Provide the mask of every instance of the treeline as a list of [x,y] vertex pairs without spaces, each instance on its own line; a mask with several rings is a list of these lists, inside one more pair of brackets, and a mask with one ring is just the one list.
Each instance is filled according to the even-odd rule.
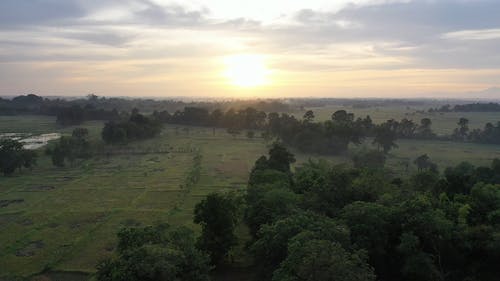
[[452,140],[468,142],[473,142],[489,144],[500,144],[500,121],[495,125],[491,123],[487,123],[483,129],[476,129],[470,130],[469,125],[469,120],[465,118],[460,118],[459,122],[457,123],[458,127],[454,129],[453,133],[451,136]]
[[161,132],[162,124],[158,119],[148,117],[139,113],[137,109],[132,111],[129,117],[121,120],[122,121],[112,121],[105,124],[101,134],[103,141],[109,144],[124,144],[130,141],[151,138],[158,135]]
[[[265,138],[277,137],[285,143],[305,152],[336,154],[346,152],[350,143],[359,144],[367,137],[374,137],[374,143],[386,152],[395,147],[396,138],[408,138],[431,139],[436,137],[431,128],[432,124],[431,120],[427,118],[422,119],[419,124],[407,119],[399,121],[391,120],[381,124],[374,124],[369,116],[362,118],[355,118],[354,114],[343,110],[339,110],[333,113],[331,119],[323,122],[315,122],[314,112],[309,109],[300,120],[294,116],[286,113],[281,113],[274,112],[268,113],[251,108],[239,110],[231,109],[225,112],[218,109],[211,112],[206,108],[187,107],[183,110],[178,110],[172,116],[167,112],[154,112],[152,117],[161,122],[186,125],[220,127],[227,128],[230,133],[238,134],[239,130],[260,130]],[[253,131],[249,135],[254,136]]]
[[96,120],[119,120],[120,116],[119,112],[115,109],[108,111],[101,109],[97,109],[90,105],[86,105],[85,107],[81,107],[78,105],[73,105],[70,107],[62,107],[57,109],[56,118],[56,122],[61,125],[65,126],[80,125],[85,121]]
[[449,105],[444,105],[438,108],[432,108],[427,111],[432,112],[500,112],[500,104],[491,102],[489,103],[477,103],[458,105],[452,106],[448,104]]
[[[251,107],[261,111],[267,111],[288,112],[296,108],[285,100],[273,99],[241,100],[199,101],[191,101],[151,99],[147,99],[113,98],[99,97],[95,95],[90,95],[85,98],[61,99],[63,98],[45,98],[32,94],[28,94],[15,97],[11,99],[0,98],[0,115],[10,115],[31,114],[57,116],[60,114],[64,117],[73,107],[85,111],[83,115],[84,120],[88,120],[88,118],[100,118],[96,120],[111,120],[116,117],[116,112],[129,112],[136,108],[140,109],[143,112],[165,111],[172,112],[183,109],[185,107],[197,107],[206,108],[212,111],[218,109],[228,110],[230,108],[238,109]],[[66,120],[71,123],[83,119],[77,115],[76,117],[69,116],[68,118],[61,118],[63,124]]]

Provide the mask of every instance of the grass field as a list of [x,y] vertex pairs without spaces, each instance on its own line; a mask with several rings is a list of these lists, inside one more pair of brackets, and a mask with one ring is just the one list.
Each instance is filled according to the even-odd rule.
[[[37,166],[31,171],[26,170],[9,177],[0,177],[0,238],[0,277],[5,276],[29,276],[43,270],[93,272],[97,261],[111,254],[115,245],[115,234],[122,226],[135,226],[151,224],[157,221],[197,228],[192,222],[192,213],[194,205],[210,192],[219,191],[242,190],[245,186],[249,172],[255,160],[267,151],[267,145],[261,138],[249,139],[242,136],[234,138],[221,129],[201,128],[192,127],[187,130],[168,125],[159,137],[145,141],[133,143],[108,155],[102,154],[77,164],[72,167],[58,168],[52,166],[50,159],[41,152]],[[406,171],[401,163],[412,160],[426,152],[442,168],[466,160],[478,165],[487,164],[495,157],[500,157],[500,146],[494,146],[431,141],[398,141],[399,148],[391,152],[387,165],[400,174],[411,173],[415,168]],[[60,128],[54,125],[54,119],[46,117],[20,116],[0,118],[0,132],[69,133],[73,128]],[[297,166],[311,158],[325,158],[336,163],[350,162],[348,156],[327,157],[318,155],[308,155],[294,152],[298,160]],[[193,170],[196,155],[201,155],[200,180],[193,184],[186,184],[186,179]],[[102,122],[88,122],[84,126],[88,128],[94,141],[98,142]],[[244,236],[244,229],[239,229],[240,236]],[[160,154],[155,151],[169,151]]]

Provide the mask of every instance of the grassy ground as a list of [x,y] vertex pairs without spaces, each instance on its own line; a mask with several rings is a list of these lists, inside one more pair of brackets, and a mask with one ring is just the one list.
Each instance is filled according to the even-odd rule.
[[[18,275],[27,276],[47,268],[55,270],[92,272],[98,260],[107,256],[112,252],[115,242],[115,235],[119,227],[145,225],[159,221],[196,228],[191,222],[194,205],[210,192],[241,189],[245,186],[248,174],[255,159],[266,151],[266,144],[260,140],[229,137],[225,131],[205,128],[192,128],[188,131],[167,127],[158,138],[131,144],[125,147],[134,153],[127,153],[122,150],[120,154],[108,156],[101,155],[70,167],[60,168],[53,167],[49,158],[41,153],[37,167],[30,171],[24,171],[13,176],[0,178],[0,200],[19,200],[0,209],[0,275]],[[202,154],[200,180],[192,186],[186,186],[186,179],[194,164],[194,158],[197,153]],[[95,122],[84,125],[89,128],[94,139],[98,139],[98,134],[102,124]],[[134,154],[139,151],[153,151],[168,150],[167,154]],[[12,121],[8,124],[0,123],[1,131],[12,131]],[[36,120],[27,117],[20,120],[22,124],[31,122],[31,126],[36,127]],[[46,126],[51,133],[59,128]]]
[[[197,228],[192,222],[192,212],[194,205],[210,192],[240,190],[244,188],[251,168],[255,160],[267,151],[267,144],[260,138],[250,140],[242,136],[234,138],[222,130],[213,130],[209,128],[190,128],[186,130],[168,125],[159,137],[147,141],[132,143],[120,150],[108,155],[102,154],[69,167],[53,168],[49,158],[41,153],[37,166],[31,171],[23,171],[11,177],[0,177],[0,200],[9,200],[11,204],[0,208],[0,278],[7,275],[28,276],[48,268],[57,271],[93,272],[97,261],[111,254],[115,245],[115,235],[118,229],[124,226],[135,226],[151,224],[157,221]],[[456,164],[464,160],[477,164],[489,164],[490,159],[500,156],[500,146],[494,146],[427,141],[398,141],[400,147],[392,152],[387,165],[401,174],[410,173],[415,169],[412,165],[407,172],[403,164],[426,152],[442,167]],[[56,132],[69,133],[72,128],[60,128],[54,125],[54,118],[27,117],[0,117],[0,132],[30,132],[47,133]],[[186,179],[194,165],[194,159],[197,154],[202,155],[201,162],[200,180],[193,185],[186,185]],[[349,162],[348,156],[327,157],[320,155],[307,155],[295,152],[299,165],[309,159],[322,157],[336,163]],[[102,122],[90,122],[83,125],[88,128],[94,141],[98,142]],[[245,228],[238,228],[239,237],[245,237]],[[154,153],[160,150],[170,152],[163,154]],[[236,259],[242,258],[235,254]]]

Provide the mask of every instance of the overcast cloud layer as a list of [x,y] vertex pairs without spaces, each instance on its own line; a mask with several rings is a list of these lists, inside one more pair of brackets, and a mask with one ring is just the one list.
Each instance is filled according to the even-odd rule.
[[[13,95],[31,92],[48,95],[84,95],[91,92],[103,95],[176,96],[228,96],[232,95],[279,96],[368,96],[372,97],[433,96],[440,92],[442,96],[452,97],[500,85],[500,1],[477,0],[407,1],[287,1],[198,1],[108,0],[1,0],[0,5],[0,95]],[[273,74],[273,84],[257,89],[244,90],[231,88],[221,76],[222,57],[241,53],[259,54],[265,57]],[[490,93],[493,98],[500,98],[498,91]]]

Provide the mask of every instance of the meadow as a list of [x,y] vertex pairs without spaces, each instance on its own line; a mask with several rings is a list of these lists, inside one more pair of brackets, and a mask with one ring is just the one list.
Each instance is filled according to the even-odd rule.
[[[116,241],[116,232],[122,227],[138,226],[162,222],[189,227],[197,231],[198,227],[191,222],[194,205],[211,192],[239,191],[245,188],[248,174],[257,158],[266,153],[269,144],[260,137],[249,139],[244,133],[234,138],[223,129],[167,125],[159,136],[145,141],[133,142],[125,146],[111,147],[104,145],[100,140],[100,132],[103,122],[84,122],[99,153],[90,159],[62,168],[54,167],[49,157],[40,148],[37,166],[31,170],[24,170],[9,177],[0,177],[0,262],[0,278],[8,276],[20,276],[27,277],[43,271],[93,273],[97,262],[113,252]],[[417,169],[411,163],[417,156],[427,152],[441,169],[466,160],[476,165],[486,165],[495,157],[500,158],[500,146],[432,141],[398,140],[399,147],[390,153],[387,166],[405,178]],[[0,133],[54,133],[69,134],[74,127],[57,127],[53,117],[28,116],[0,117]],[[349,155],[339,156],[309,155],[293,151],[297,158],[296,167],[310,159],[322,158],[335,163],[350,163]],[[245,229],[238,229],[239,237],[245,237]],[[406,162],[410,163],[409,170],[405,168]],[[371,146],[368,139],[364,145]],[[245,260],[236,254],[236,259]]]

